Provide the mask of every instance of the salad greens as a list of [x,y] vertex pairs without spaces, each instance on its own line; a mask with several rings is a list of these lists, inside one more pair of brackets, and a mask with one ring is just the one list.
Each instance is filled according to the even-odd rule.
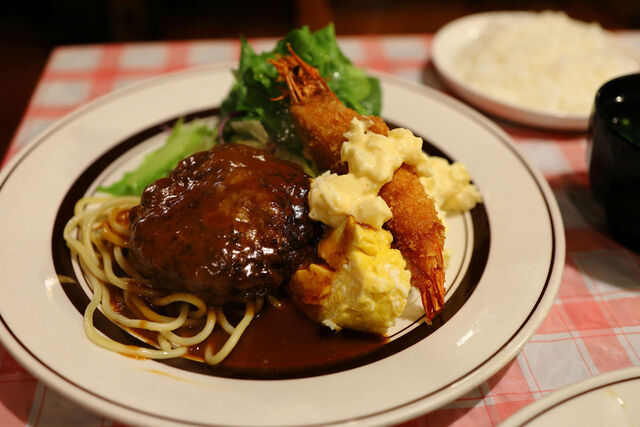
[[312,33],[307,26],[289,32],[272,51],[257,54],[246,40],[242,38],[241,55],[238,69],[234,70],[235,82],[221,107],[221,125],[224,129],[214,129],[198,120],[186,125],[180,119],[174,127],[165,144],[145,157],[141,164],[134,170],[126,173],[118,182],[98,190],[118,196],[125,195],[140,195],[145,188],[156,180],[165,176],[184,158],[198,151],[209,149],[217,142],[232,141],[248,144],[275,151],[276,156],[294,161],[302,166],[309,175],[315,176],[318,172],[312,163],[302,157],[302,145],[297,137],[289,110],[289,98],[273,101],[283,94],[284,84],[277,81],[278,73],[268,59],[289,55],[287,44],[307,63],[316,67],[343,104],[363,115],[379,115],[381,107],[381,93],[378,79],[369,76],[362,70],[354,66],[337,45],[333,23],[322,29]]
[[272,51],[257,54],[246,41],[242,39],[241,57],[238,69],[234,71],[236,81],[221,108],[222,115],[242,113],[233,117],[230,121],[253,120],[260,121],[271,138],[281,147],[298,154],[303,150],[297,137],[288,108],[289,104],[288,98],[278,101],[271,101],[283,94],[283,83],[276,81],[278,75],[274,66],[267,59],[275,59],[278,55],[285,56],[289,54],[287,43],[307,63],[317,68],[322,76],[326,78],[331,89],[346,106],[366,115],[379,115],[381,107],[381,94],[378,79],[366,75],[364,71],[354,66],[342,52],[337,44],[333,24],[326,27],[313,33],[306,26],[289,32],[276,46]]
[[197,152],[209,149],[214,145],[214,131],[206,124],[197,120],[185,125],[180,118],[173,128],[165,143],[160,147],[146,156],[138,167],[132,171],[126,172],[120,180],[107,187],[99,187],[98,190],[118,196],[127,195],[141,195],[144,189],[158,179],[167,175],[183,159]]

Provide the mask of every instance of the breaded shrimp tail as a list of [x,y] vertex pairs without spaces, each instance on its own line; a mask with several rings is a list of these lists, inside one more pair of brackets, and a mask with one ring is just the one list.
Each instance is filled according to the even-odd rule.
[[426,317],[430,320],[444,307],[444,267],[442,251],[444,244],[444,227],[438,217],[433,200],[427,196],[423,187],[418,178],[408,165],[403,165],[394,174],[392,181],[386,184],[381,188],[380,195],[391,209],[393,216],[385,225],[393,234],[395,247],[399,249],[410,267],[412,285],[419,289]]
[[[384,226],[393,234],[393,246],[400,250],[411,271],[411,284],[420,291],[427,321],[431,321],[444,306],[444,273],[443,264],[444,228],[437,214],[433,200],[426,193],[413,169],[404,164],[395,172],[392,181],[383,186],[380,194],[391,210],[393,218]],[[347,164],[341,161],[340,152],[352,119],[367,120],[372,124],[367,131],[384,135],[389,135],[388,125],[378,116],[363,116],[343,105],[331,90],[315,68],[308,65],[288,46],[291,55],[270,61],[277,69],[281,80],[287,83],[288,91],[283,95],[291,98],[290,111],[298,134],[305,147],[305,155],[309,156],[321,170],[328,170],[340,174],[347,172]]]

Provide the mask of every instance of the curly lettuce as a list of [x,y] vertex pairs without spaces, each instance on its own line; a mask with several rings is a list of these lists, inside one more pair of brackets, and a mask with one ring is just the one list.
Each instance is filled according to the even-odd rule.
[[244,38],[242,42],[240,64],[234,72],[235,82],[221,108],[223,116],[233,113],[239,113],[231,121],[256,120],[262,124],[269,135],[279,146],[293,153],[301,153],[302,147],[296,134],[288,108],[289,102],[287,98],[277,101],[271,100],[282,96],[282,83],[277,82],[277,70],[267,59],[274,59],[279,55],[284,56],[289,54],[287,43],[307,63],[317,68],[322,76],[326,79],[331,90],[336,94],[343,104],[361,114],[370,115],[379,115],[381,108],[381,94],[379,82],[376,78],[368,76],[363,70],[356,67],[342,52],[337,44],[333,24],[312,33],[307,26],[289,32],[276,46],[272,51],[257,54]]
[[[235,82],[221,107],[221,117],[230,119],[225,127],[225,139],[271,149],[276,142],[275,155],[298,162],[311,176],[317,173],[313,165],[302,157],[302,145],[297,136],[289,110],[289,102],[287,98],[277,101],[272,101],[283,94],[283,84],[277,81],[278,74],[275,68],[268,60],[289,54],[287,43],[307,63],[316,67],[343,104],[364,115],[379,115],[381,107],[381,94],[378,79],[369,76],[361,69],[354,66],[338,47],[333,24],[313,33],[306,26],[289,32],[272,51],[257,54],[243,38],[238,69],[234,70]],[[120,180],[99,190],[116,196],[129,195],[140,195],[145,188],[156,180],[165,176],[184,158],[197,152],[211,148],[217,141],[216,130],[198,120],[185,125],[181,119],[176,124],[164,145],[147,155],[136,169],[125,173]]]
[[212,147],[215,143],[213,130],[206,124],[197,120],[185,125],[181,118],[174,126],[166,141],[162,146],[145,156],[143,160],[137,168],[124,174],[120,180],[106,187],[99,186],[98,190],[117,196],[134,195],[141,195],[144,189],[158,179],[168,175],[181,160],[197,152],[206,150]]

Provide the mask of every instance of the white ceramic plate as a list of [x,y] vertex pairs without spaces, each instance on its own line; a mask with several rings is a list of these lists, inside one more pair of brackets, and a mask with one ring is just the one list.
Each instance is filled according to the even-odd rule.
[[442,27],[434,36],[432,47],[432,58],[437,71],[447,86],[463,99],[482,110],[499,117],[521,124],[537,127],[556,130],[581,131],[587,130],[589,123],[589,113],[580,114],[576,113],[565,113],[534,108],[530,108],[503,100],[472,86],[454,72],[454,60],[459,51],[475,39],[488,27],[499,21],[516,21],[525,17],[533,12],[488,12],[463,17],[455,20]]
[[512,427],[526,425],[532,427],[555,427],[574,426],[578,425],[583,427],[634,426],[640,425],[640,367],[633,367],[610,372],[578,382],[555,392],[519,411],[502,424],[502,427]]
[[224,97],[233,81],[228,67],[206,67],[168,75],[114,92],[72,113],[48,129],[9,162],[0,175],[0,272],[0,337],[5,347],[33,374],[68,397],[106,416],[135,424],[252,426],[256,425],[387,424],[418,416],[457,398],[491,376],[515,356],[542,321],[553,302],[560,281],[565,255],[564,233],[558,207],[545,181],[523,160],[506,134],[484,117],[454,99],[430,89],[388,77],[381,77],[385,120],[411,129],[426,140],[426,147],[466,163],[486,202],[469,214],[452,218],[449,244],[455,252],[448,273],[447,311],[432,327],[411,323],[370,359],[360,358],[349,364],[265,378],[233,378],[205,368],[191,369],[148,360],[137,360],[106,351],[88,342],[82,328],[82,304],[87,302],[86,290],[61,285],[56,276],[70,261],[58,236],[70,203],[99,184],[114,178],[162,140],[161,126],[183,115],[208,117]]

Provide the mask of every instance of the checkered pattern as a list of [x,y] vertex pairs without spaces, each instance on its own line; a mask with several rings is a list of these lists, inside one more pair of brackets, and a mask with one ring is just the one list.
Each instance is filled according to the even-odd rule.
[[[566,230],[567,251],[566,264],[558,296],[542,326],[518,356],[493,377],[468,394],[441,409],[403,424],[407,426],[487,426],[497,424],[519,409],[559,388],[591,376],[617,369],[640,364],[640,257],[617,244],[607,235],[603,213],[590,194],[585,156],[585,134],[559,134],[522,128],[514,125],[497,122],[512,136],[523,153],[544,175],[552,187],[561,209]],[[192,66],[239,59],[239,44],[237,40],[61,47],[53,52],[9,150],[8,158],[45,127],[76,107],[112,90],[151,76]],[[65,399],[30,376],[0,346],[0,426],[71,425],[104,426],[117,424],[90,413]],[[430,35],[385,37],[367,36],[341,39],[340,43],[349,57],[358,65],[400,76],[407,79],[442,88],[429,63]],[[270,48],[274,40],[251,40],[257,49]],[[626,33],[632,42],[640,46],[640,33]]]

